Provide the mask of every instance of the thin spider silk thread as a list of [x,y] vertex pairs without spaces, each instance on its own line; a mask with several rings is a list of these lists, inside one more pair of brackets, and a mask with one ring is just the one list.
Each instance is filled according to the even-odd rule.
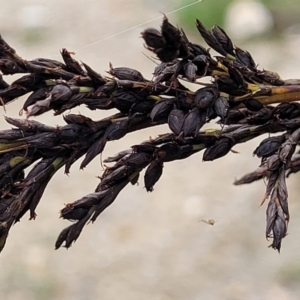
[[[82,47],[75,50],[73,51],[76,52],[77,52],[92,46],[94,45],[110,39],[137,28],[149,23],[150,23],[161,18],[161,16],[159,16],[154,18],[139,24],[126,29],[119,32],[111,35],[99,40],[87,45]],[[167,13],[164,13],[165,16],[170,15],[174,13],[182,10],[192,6],[198,3],[202,2],[202,0],[199,0],[171,11]]]

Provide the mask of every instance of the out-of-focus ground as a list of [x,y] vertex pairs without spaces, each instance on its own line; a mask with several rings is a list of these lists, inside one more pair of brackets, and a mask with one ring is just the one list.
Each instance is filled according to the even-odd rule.
[[[34,221],[27,221],[26,215],[11,231],[6,247],[0,257],[0,299],[15,300],[50,299],[77,300],[101,299],[105,300],[124,299],[152,300],[241,299],[250,300],[299,299],[300,260],[299,243],[300,237],[299,175],[291,176],[288,181],[291,217],[288,236],[284,239],[281,254],[267,248],[269,243],[264,237],[266,205],[259,207],[266,186],[262,181],[246,186],[237,187],[232,185],[233,180],[258,166],[260,160],[252,157],[252,153],[261,138],[234,148],[239,154],[230,153],[225,157],[216,161],[203,163],[201,153],[185,160],[166,164],[162,178],[157,184],[153,193],[146,193],[141,179],[139,186],[128,186],[119,196],[113,205],[100,216],[95,224],[86,226],[81,236],[71,249],[54,251],[54,243],[58,234],[69,223],[58,218],[58,213],[65,203],[71,202],[93,191],[98,183],[96,176],[101,175],[100,159],[96,159],[83,171],[78,171],[78,163],[73,167],[69,177],[60,172],[51,181],[37,210],[38,218]],[[142,54],[146,51],[139,36],[143,28],[160,26],[161,18],[116,36],[115,34],[160,16],[160,11],[169,12],[179,7],[181,1],[142,1],[138,0],[94,1],[57,1],[14,0],[1,2],[0,31],[4,38],[25,58],[45,57],[59,59],[59,50],[63,47],[76,52],[76,58],[85,62],[101,73],[108,69],[109,60],[115,66],[129,66],[140,70],[149,79],[155,65]],[[262,68],[277,71],[284,79],[300,77],[300,35],[290,34],[276,40],[258,41],[239,44],[250,52]],[[122,141],[110,143],[104,152],[105,157],[158,134],[170,131],[166,125],[127,135]],[[8,106],[1,114],[16,117],[25,98],[21,98]],[[86,114],[97,120],[106,115],[102,111],[90,112],[80,106],[71,112]],[[62,124],[62,116],[53,117],[50,111],[38,119],[49,124]],[[212,226],[200,221],[202,219],[213,219],[217,222]],[[193,41],[197,41],[198,35],[195,28],[189,35]],[[10,127],[1,119],[1,129]],[[176,24],[176,17],[170,14],[169,19]],[[190,17],[197,18],[196,9]]]

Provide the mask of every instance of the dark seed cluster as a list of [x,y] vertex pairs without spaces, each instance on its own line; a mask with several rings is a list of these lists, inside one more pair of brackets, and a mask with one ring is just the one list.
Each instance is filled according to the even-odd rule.
[[[110,62],[108,76],[103,76],[86,64],[78,62],[67,49],[61,49],[62,62],[45,58],[38,58],[30,61],[23,59],[0,35],[0,104],[4,106],[16,98],[30,93],[21,108],[26,114],[26,119],[5,118],[14,128],[0,130],[0,251],[4,247],[10,228],[28,212],[31,220],[36,217],[36,208],[52,176],[62,167],[69,173],[71,166],[82,156],[81,168],[85,168],[94,158],[103,152],[107,142],[120,139],[128,133],[164,123],[168,124],[170,132],[136,145],[104,160],[107,165],[94,192],[66,205],[61,211],[61,217],[74,222],[61,232],[54,247],[70,247],[79,236],[86,223],[94,220],[112,203],[127,184],[137,184],[141,172],[145,169],[143,181],[146,190],[151,192],[162,175],[167,162],[184,159],[203,150],[203,161],[211,161],[226,155],[237,143],[243,143],[263,134],[281,133],[270,136],[261,142],[254,152],[261,160],[261,164],[254,172],[247,174],[234,183],[238,185],[265,178],[267,183],[266,191],[262,202],[268,199],[266,237],[272,239],[271,247],[280,251],[282,239],[286,236],[289,221],[288,196],[285,177],[300,170],[300,155],[297,147],[300,142],[300,106],[296,101],[300,100],[300,80],[282,80],[276,73],[259,69],[249,52],[235,46],[223,29],[217,26],[207,30],[200,21],[196,20],[197,29],[207,44],[219,54],[212,57],[210,50],[189,40],[183,30],[173,26],[165,16],[160,29],[149,28],[142,32],[145,45],[160,61],[154,69],[153,79],[148,80],[137,70],[125,67],[114,67]],[[104,110],[117,109],[118,113],[104,119],[94,120],[86,116],[70,113],[63,116],[66,125],[52,127],[30,119],[51,110],[56,116],[80,105],[84,105],[91,110]],[[9,85],[2,76],[24,72],[22,77]],[[212,120],[217,120],[218,129],[203,130],[203,126]],[[211,83],[205,84],[197,80],[206,76],[211,77]],[[194,83],[194,90],[187,88],[185,82]]]

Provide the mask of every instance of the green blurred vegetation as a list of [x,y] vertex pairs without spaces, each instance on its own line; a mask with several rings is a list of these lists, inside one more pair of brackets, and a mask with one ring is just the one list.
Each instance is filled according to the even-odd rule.
[[[183,10],[179,11],[177,16],[180,24],[184,24],[185,28],[194,28],[194,24],[195,17],[199,19],[206,25],[204,26],[210,27],[216,24],[223,27],[227,8],[232,2],[240,2],[237,0],[202,0],[202,1]],[[294,23],[299,22],[298,11],[299,13],[299,0],[288,0],[284,1],[280,0],[260,0],[262,1],[255,0],[262,3],[270,10],[275,20],[275,29],[277,30],[284,29]],[[180,4],[183,6],[193,3],[191,0],[182,0]],[[243,0],[240,0],[241,3]]]
[[260,2],[266,5],[267,7],[276,11],[283,11],[281,10],[290,11],[296,9],[298,6],[299,8],[299,0],[284,0],[286,1],[278,0],[261,0]]
[[[186,27],[191,28],[195,28],[195,19],[197,18],[201,20],[205,25],[205,26],[210,27],[216,24],[222,25],[224,21],[225,14],[227,6],[233,1],[231,0],[212,0],[206,1],[208,0],[203,0],[203,1],[180,11],[178,14],[179,23],[184,25]],[[192,2],[191,1],[184,0],[181,2],[182,6],[187,5]]]

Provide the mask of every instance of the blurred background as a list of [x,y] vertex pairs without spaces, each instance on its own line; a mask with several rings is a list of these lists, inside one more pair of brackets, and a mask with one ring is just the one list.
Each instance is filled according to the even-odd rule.
[[[299,174],[290,177],[288,183],[291,218],[288,236],[284,239],[281,254],[268,248],[269,242],[264,238],[266,205],[259,207],[266,186],[262,181],[246,186],[237,187],[232,185],[233,179],[255,169],[259,164],[259,159],[252,157],[252,151],[265,136],[234,148],[239,154],[229,153],[225,158],[212,162],[203,163],[201,153],[185,160],[166,164],[163,175],[152,193],[146,193],[142,179],[138,186],[128,186],[117,199],[98,219],[96,223],[85,227],[81,236],[71,249],[54,251],[54,243],[58,234],[69,223],[58,218],[60,209],[65,205],[93,191],[102,172],[100,159],[96,159],[83,171],[79,171],[79,164],[74,165],[69,176],[60,172],[51,181],[37,210],[38,218],[34,221],[28,221],[26,216],[12,228],[6,247],[0,257],[0,299],[15,300],[47,299],[79,300],[83,299],[178,300],[214,299],[243,300],[299,299],[300,261],[299,243],[300,229]],[[139,33],[147,27],[159,27],[162,19],[161,12],[167,13],[193,3],[193,1],[155,0],[75,1],[16,0],[1,2],[0,31],[6,41],[12,45],[23,58],[31,59],[41,57],[60,59],[59,50],[63,47],[76,52],[76,58],[85,62],[104,75],[110,61],[115,67],[126,66],[138,69],[149,79],[155,66],[143,53],[150,54],[144,47]],[[262,1],[246,0],[205,0],[169,15],[170,22],[184,29],[192,41],[204,44],[194,26],[194,21],[197,17],[207,26],[217,24],[223,27],[238,46],[249,51],[261,68],[278,72],[284,79],[300,77],[300,29],[298,0],[266,0]],[[169,130],[166,125],[128,135],[120,141],[110,143],[104,152],[105,157]],[[22,104],[25,98],[20,98],[1,111],[3,115],[17,117]],[[63,124],[61,115],[54,117],[50,111],[38,119],[45,123],[54,125]],[[89,112],[82,106],[71,112],[85,114],[96,120],[103,118],[106,114],[100,111]],[[213,226],[205,224],[202,220],[216,220]],[[1,119],[1,129],[10,127]]]

